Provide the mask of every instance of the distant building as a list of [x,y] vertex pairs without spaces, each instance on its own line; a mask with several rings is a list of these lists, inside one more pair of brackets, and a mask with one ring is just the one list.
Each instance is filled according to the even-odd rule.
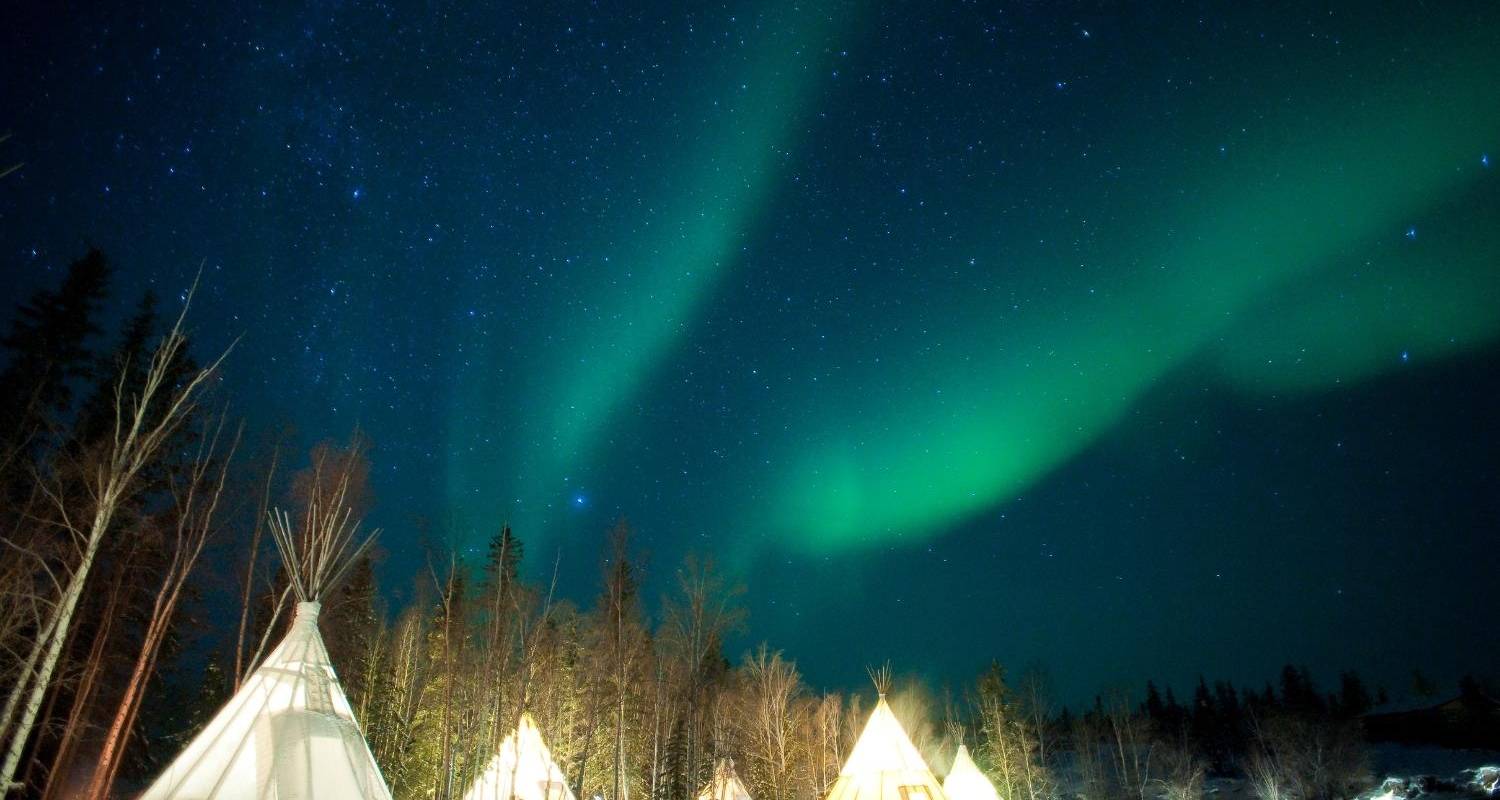
[[1368,741],[1436,745],[1453,748],[1477,748],[1500,749],[1500,702],[1484,692],[1475,681],[1465,680],[1458,696],[1435,705],[1395,709],[1387,707],[1374,709],[1362,717]]

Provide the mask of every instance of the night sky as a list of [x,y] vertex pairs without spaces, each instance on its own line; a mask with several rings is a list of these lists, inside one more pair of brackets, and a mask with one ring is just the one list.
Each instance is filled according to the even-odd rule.
[[785,649],[816,686],[857,686],[872,661],[956,685],[992,659],[1049,667],[1062,700],[1079,701],[1110,682],[1166,681],[1184,692],[1200,673],[1258,684],[1290,660],[1324,678],[1351,666],[1400,695],[1414,666],[1445,682],[1500,660],[1493,624],[1500,463],[1500,8],[1491,3],[1173,4],[1131,10],[1075,3],[772,3],[644,4],[163,4],[152,12],[25,3],[7,10],[0,51],[0,165],[25,164],[0,183],[0,268],[7,301],[47,284],[91,242],[112,257],[121,309],[147,286],[176,301],[202,262],[204,287],[191,315],[200,356],[245,336],[226,367],[227,394],[257,431],[292,423],[302,446],[362,427],[374,441],[374,524],[385,527],[383,577],[397,598],[422,566],[418,521],[475,557],[504,520],[525,540],[528,575],[542,580],[560,554],[562,590],[583,602],[594,592],[604,529],[628,516],[653,571],[652,598],[685,552],[710,553],[748,585],[749,636]]

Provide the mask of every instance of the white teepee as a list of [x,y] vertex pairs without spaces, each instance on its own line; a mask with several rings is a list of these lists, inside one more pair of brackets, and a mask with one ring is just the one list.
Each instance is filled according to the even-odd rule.
[[714,777],[697,796],[697,800],[752,800],[748,791],[744,785],[738,778],[735,772],[732,761],[728,759],[721,759],[716,764]]
[[285,514],[273,519],[271,528],[287,565],[290,582],[300,601],[287,635],[205,727],[154,782],[139,800],[388,800],[391,796],[334,672],[317,626],[319,600],[370,542],[348,548],[356,527],[349,524],[348,513],[321,513],[315,503],[310,507],[302,540],[295,540]]
[[902,727],[882,695],[828,795],[827,800],[946,800],[946,796],[934,775]]
[[532,716],[523,712],[517,731],[507,736],[485,769],[464,794],[464,800],[574,800],[574,796],[562,771],[554,761]]
[[975,764],[965,746],[961,742],[952,766],[943,783],[943,789],[949,800],[1001,800],[993,784]]

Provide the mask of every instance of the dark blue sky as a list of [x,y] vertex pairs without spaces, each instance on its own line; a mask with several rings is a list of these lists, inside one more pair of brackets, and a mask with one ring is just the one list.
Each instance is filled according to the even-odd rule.
[[1201,673],[1257,683],[1291,660],[1325,677],[1354,666],[1401,693],[1414,666],[1447,680],[1497,663],[1491,616],[1500,470],[1494,399],[1500,386],[1500,193],[1489,160],[1500,148],[1500,15],[1486,3],[1388,9],[1171,3],[1130,10],[1083,3],[937,4],[739,2],[723,4],[226,5],[14,10],[0,49],[0,164],[25,163],[0,184],[0,284],[13,299],[47,283],[91,242],[113,258],[120,309],[145,287],[175,298],[204,263],[203,294],[192,315],[201,354],[244,336],[226,371],[228,396],[258,431],[291,424],[304,444],[363,428],[373,441],[374,524],[385,527],[385,581],[397,594],[419,565],[418,519],[468,553],[509,520],[528,546],[527,572],[539,578],[560,552],[564,591],[582,601],[592,593],[601,536],[616,517],[631,519],[659,584],[685,552],[712,553],[749,585],[750,637],[786,649],[814,683],[854,685],[873,661],[943,681],[965,681],[989,659],[1048,666],[1064,699],[1153,676],[1184,689]]

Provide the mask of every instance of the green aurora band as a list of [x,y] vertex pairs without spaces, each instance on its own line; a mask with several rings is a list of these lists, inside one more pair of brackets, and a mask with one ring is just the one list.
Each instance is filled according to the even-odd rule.
[[[649,144],[630,170],[644,200],[604,215],[597,229],[572,232],[584,252],[602,254],[589,281],[573,275],[575,296],[544,305],[553,310],[544,336],[527,344],[525,375],[477,381],[465,387],[464,406],[482,418],[505,414],[499,400],[519,402],[521,418],[539,421],[540,430],[499,441],[505,456],[471,447],[449,451],[449,497],[461,528],[486,531],[498,516],[475,506],[476,501],[497,503],[501,514],[538,539],[557,534],[555,512],[582,478],[617,412],[631,402],[692,329],[705,302],[734,267],[771,194],[813,99],[826,78],[834,44],[855,15],[853,4],[824,9],[784,2],[743,19],[742,60],[710,63],[687,56],[673,69],[692,76],[695,89],[669,102],[667,118],[642,122]],[[517,507],[494,495],[503,486],[525,500]],[[453,430],[454,439],[473,439],[469,431]],[[451,409],[450,424],[466,415]],[[496,478],[513,469],[513,479]]]
[[[764,417],[758,451],[714,479],[731,484],[725,515],[756,522],[755,534],[730,536],[720,550],[734,564],[773,550],[819,555],[921,542],[1004,505],[1107,433],[1156,385],[1183,372],[1206,375],[1245,392],[1279,395],[1347,385],[1401,365],[1458,354],[1488,342],[1500,329],[1499,233],[1478,226],[1407,240],[1404,231],[1462,205],[1494,177],[1478,160],[1500,137],[1500,97],[1490,76],[1500,74],[1500,48],[1471,32],[1454,34],[1445,58],[1418,71],[1371,53],[1358,64],[1285,64],[1280,79],[1299,88],[1282,97],[1271,80],[1263,114],[1236,108],[1234,93],[1171,132],[1115,121],[1134,141],[1118,148],[1142,164],[1153,164],[1165,138],[1202,152],[1169,175],[1145,174],[1100,187],[1080,180],[1072,215],[1100,221],[1093,246],[1101,267],[1080,276],[1077,258],[1036,256],[999,276],[1002,292],[945,297],[937,287],[906,303],[903,329],[922,328],[928,335],[868,346],[839,361],[836,376],[785,405],[785,418]],[[706,66],[698,89],[681,98],[639,171],[652,201],[600,213],[599,229],[571,233],[599,263],[575,300],[561,288],[546,326],[511,346],[520,363],[514,374],[465,384],[449,424],[476,417],[534,420],[534,429],[499,428],[492,447],[449,448],[449,502],[461,526],[477,532],[508,518],[538,544],[563,533],[559,509],[613,442],[611,428],[694,336],[707,304],[736,273],[741,253],[771,216],[781,163],[807,133],[813,98],[832,103],[822,77],[851,20],[783,5],[747,38],[747,62]],[[951,254],[1001,251],[986,232]],[[1245,130],[1226,160],[1216,147],[1235,128]],[[1040,276],[1058,275],[1054,291],[1034,292]]]
[[586,460],[615,411],[632,399],[693,326],[705,301],[735,265],[780,172],[779,165],[822,73],[826,41],[834,22],[828,15],[788,5],[769,15],[773,20],[748,47],[755,55],[745,75],[735,72],[712,85],[715,93],[699,100],[703,107],[725,106],[723,113],[705,111],[699,140],[676,158],[677,176],[656,193],[661,206],[638,226],[624,252],[619,278],[580,306],[589,310],[563,327],[581,351],[555,361],[565,368],[547,379],[556,390],[542,393],[555,400],[548,411],[555,436],[548,444],[541,482],[566,474],[571,465]]
[[[1107,276],[1128,275],[1090,295],[1017,309],[976,301],[953,313],[967,351],[884,353],[879,373],[867,372],[808,412],[785,438],[787,448],[776,461],[788,467],[769,495],[769,527],[783,546],[814,554],[921,541],[1005,503],[1110,430],[1152,386],[1177,371],[1203,366],[1245,391],[1276,393],[1319,390],[1355,382],[1404,363],[1449,356],[1480,345],[1500,330],[1500,235],[1493,224],[1446,232],[1442,244],[1405,236],[1409,222],[1461,204],[1492,174],[1478,161],[1500,134],[1500,100],[1492,77],[1500,73],[1496,50],[1477,46],[1418,76],[1375,64],[1349,71],[1301,105],[1285,104],[1284,117],[1256,123],[1267,133],[1259,145],[1242,147],[1210,182],[1188,170],[1179,183],[1196,188],[1174,209],[1156,195],[1112,198],[1125,208],[1156,208],[1144,242],[1119,233]],[[1198,141],[1216,141],[1206,124]],[[746,508],[768,510],[758,496]]]

